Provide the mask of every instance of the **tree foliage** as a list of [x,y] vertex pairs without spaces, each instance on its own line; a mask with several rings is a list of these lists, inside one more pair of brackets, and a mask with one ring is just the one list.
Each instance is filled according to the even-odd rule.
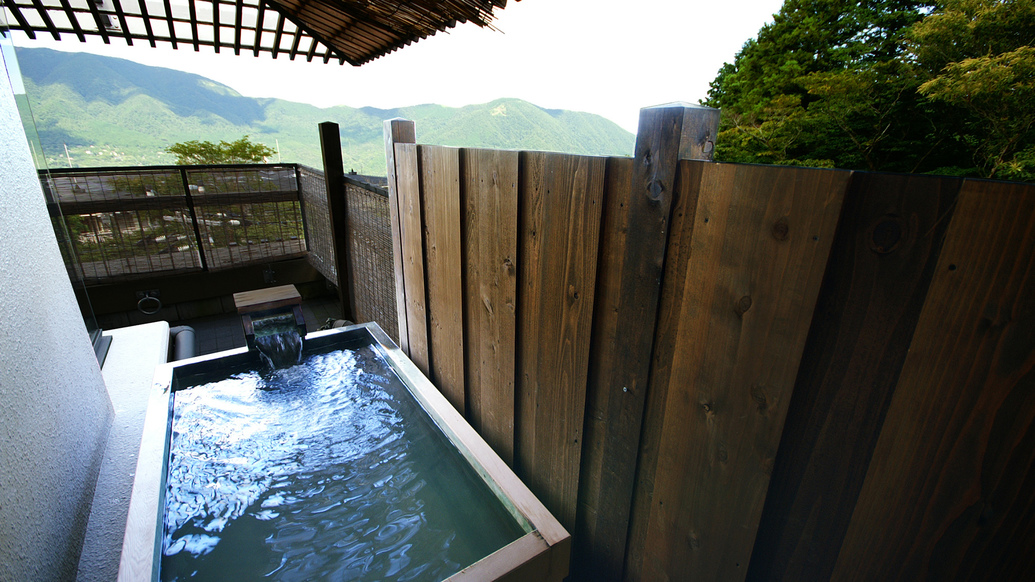
[[249,136],[245,136],[233,142],[221,141],[217,144],[207,141],[192,140],[174,144],[166,148],[165,152],[177,155],[176,164],[181,165],[227,164],[234,163],[261,163],[274,154],[274,150],[262,144],[253,143],[249,140]]
[[1035,123],[1035,58],[1033,54],[1033,0],[879,0],[787,0],[773,21],[745,44],[732,63],[724,65],[711,85],[706,104],[723,110],[715,158],[730,161],[912,172],[936,172],[1030,179],[1030,160],[1035,160],[1031,136]]
[[963,128],[973,151],[974,161],[986,176],[1011,179],[1035,180],[1035,0],[956,0],[946,3],[945,9],[930,16],[913,28],[910,35],[910,49],[920,67],[932,74],[919,88],[919,92],[931,100],[947,103],[965,110],[969,115]]

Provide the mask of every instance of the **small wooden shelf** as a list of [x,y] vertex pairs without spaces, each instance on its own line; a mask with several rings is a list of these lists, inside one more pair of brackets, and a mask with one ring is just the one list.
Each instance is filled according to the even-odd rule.
[[237,293],[233,295],[236,310],[241,314],[265,311],[301,304],[301,296],[293,284]]

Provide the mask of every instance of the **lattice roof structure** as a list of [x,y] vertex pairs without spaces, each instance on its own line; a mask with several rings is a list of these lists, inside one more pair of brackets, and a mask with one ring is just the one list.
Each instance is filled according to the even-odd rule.
[[99,36],[106,44],[118,39],[133,45],[135,41],[148,43],[153,47],[162,42],[179,49],[181,45],[198,50],[203,46],[240,53],[287,55],[291,60],[297,56],[358,66],[460,23],[470,22],[482,27],[492,27],[493,9],[506,7],[505,0],[2,0],[9,28],[23,32],[31,38],[49,34],[56,40],[71,36],[85,43],[86,36]]

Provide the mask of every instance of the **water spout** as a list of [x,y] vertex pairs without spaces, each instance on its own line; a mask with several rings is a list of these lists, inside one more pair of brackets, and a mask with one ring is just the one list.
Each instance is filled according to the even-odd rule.
[[293,313],[289,312],[255,319],[251,322],[254,333],[254,347],[272,368],[277,369],[297,365],[300,361],[302,349],[302,339],[299,333]]

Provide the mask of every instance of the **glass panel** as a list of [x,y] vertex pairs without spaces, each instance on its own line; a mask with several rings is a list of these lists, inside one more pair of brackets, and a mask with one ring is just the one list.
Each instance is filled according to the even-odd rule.
[[[87,294],[82,266],[74,250],[67,223],[58,204],[52,179],[50,175],[28,98],[17,61],[15,50],[3,11],[0,11],[0,46],[6,73],[15,92],[15,98],[35,164],[40,176],[41,183],[57,241],[88,332],[96,348],[102,341],[102,335]],[[98,350],[98,357],[103,363],[103,350]]]

